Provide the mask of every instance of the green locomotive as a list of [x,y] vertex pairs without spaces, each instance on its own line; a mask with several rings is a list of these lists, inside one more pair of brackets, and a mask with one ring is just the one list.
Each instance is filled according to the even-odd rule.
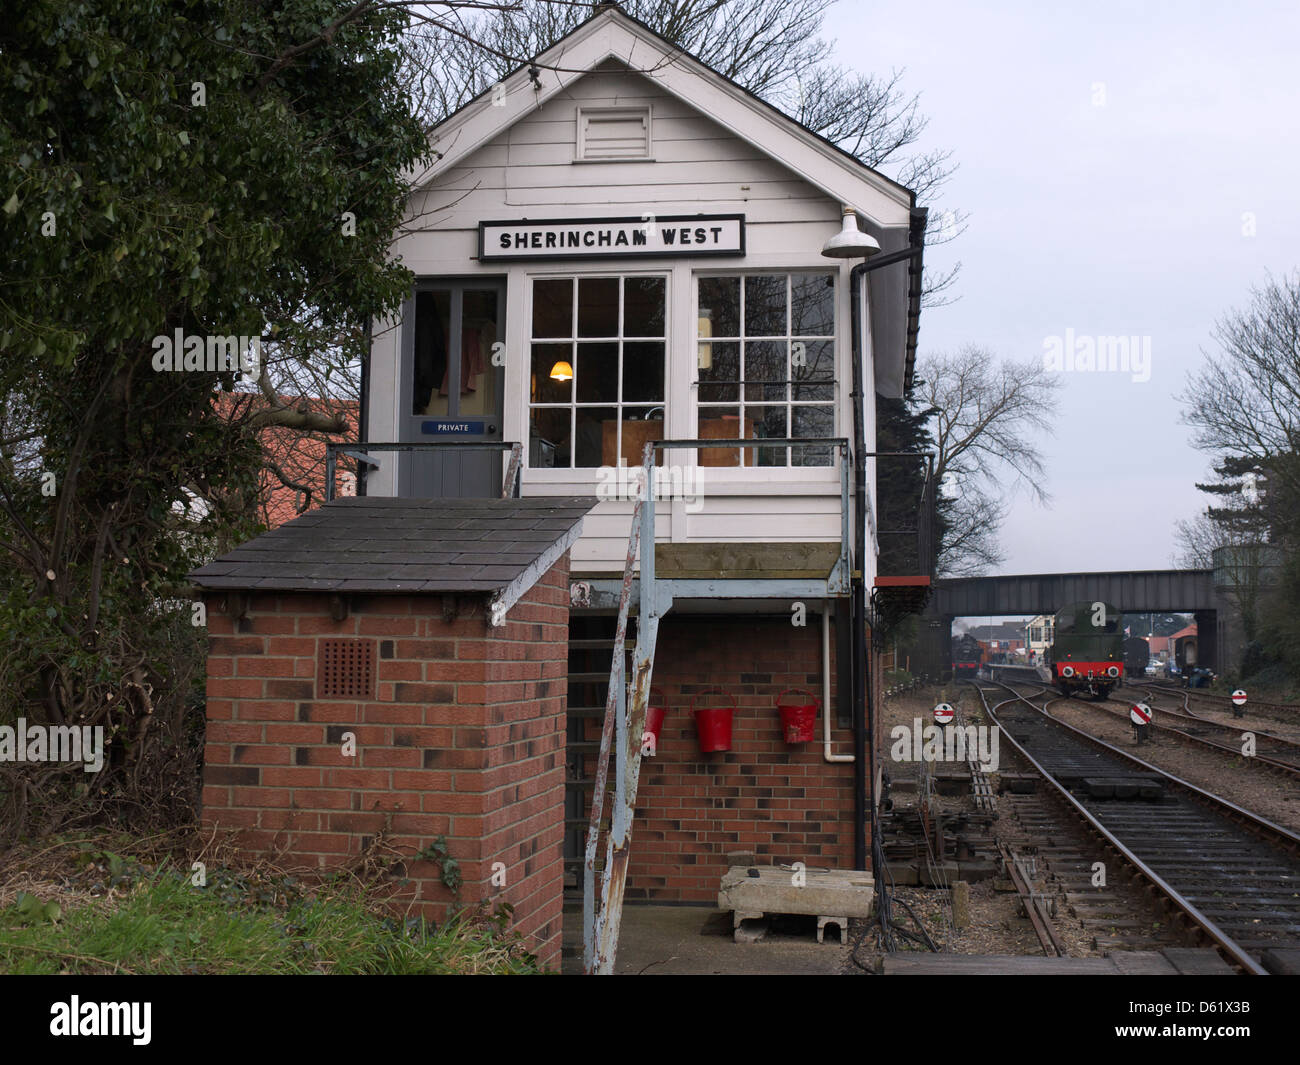
[[1113,605],[1098,601],[1084,601],[1064,607],[1055,614],[1055,641],[1048,650],[1049,667],[1053,682],[1064,695],[1087,694],[1096,699],[1103,699],[1124,680],[1124,636],[1120,626],[1120,614]]

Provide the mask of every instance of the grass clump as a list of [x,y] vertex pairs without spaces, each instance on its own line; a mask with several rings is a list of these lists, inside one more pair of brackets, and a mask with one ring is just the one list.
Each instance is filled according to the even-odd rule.
[[222,866],[199,877],[170,858],[142,862],[83,842],[76,850],[77,871],[57,877],[29,878],[23,889],[0,890],[0,974],[399,974],[490,974],[538,972],[535,959],[509,929],[509,906],[466,908],[441,925],[416,917],[401,918],[382,906],[366,885],[344,875],[311,885],[280,871]]

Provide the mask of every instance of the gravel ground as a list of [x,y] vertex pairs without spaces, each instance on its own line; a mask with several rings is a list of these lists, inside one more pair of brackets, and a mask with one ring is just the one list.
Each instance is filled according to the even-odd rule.
[[[969,926],[961,930],[953,929],[948,891],[914,886],[898,886],[893,896],[909,906],[944,953],[975,955],[1005,954],[1036,955],[1043,953],[1029,920],[1021,914],[1016,892],[996,891],[993,879],[971,883],[971,918]],[[933,723],[932,710],[938,702],[948,701],[966,715],[966,723],[977,723],[973,713],[979,702],[967,686],[932,687],[882,700],[881,715],[883,743],[882,756],[894,781],[918,778],[918,763],[889,761],[890,729],[898,724],[911,728],[915,718],[921,718],[922,727]],[[881,959],[874,926],[865,926],[854,931],[856,965],[848,965],[845,972],[858,972]],[[969,796],[935,798],[946,812],[952,813],[973,808]],[[896,810],[916,805],[916,792],[896,790],[893,795]],[[915,933],[916,925],[901,906],[895,908],[896,923]],[[926,949],[899,937],[897,944],[900,951]],[[1080,943],[1080,955],[1089,951],[1086,943]],[[1081,929],[1077,929],[1075,938],[1083,938]]]
[[[1191,712],[1200,719],[1224,725],[1240,730],[1252,728],[1288,739],[1300,740],[1300,709],[1295,716],[1266,714],[1252,709],[1248,702],[1244,718],[1235,718],[1231,709],[1216,709],[1208,702],[1192,699]],[[1168,708],[1176,710],[1181,708],[1176,696],[1158,695],[1153,704],[1157,710]],[[1145,698],[1146,693],[1136,692],[1131,689],[1121,689],[1117,694],[1117,698]]]
[[[1300,704],[1288,703],[1289,693],[1268,693],[1247,685],[1249,700],[1246,706],[1246,721],[1252,721],[1261,729],[1300,738]],[[1241,724],[1242,720],[1233,718],[1232,709],[1219,698],[1198,697],[1198,690],[1190,690],[1190,710],[1198,716],[1233,724]],[[1154,697],[1157,704],[1178,707],[1182,706],[1179,697],[1171,692],[1157,692]],[[1117,694],[1122,698],[1146,697],[1146,692],[1125,686]],[[1222,697],[1230,693],[1223,691],[1213,691],[1205,694]],[[1275,704],[1265,708],[1256,704]]]
[[1055,702],[1050,708],[1053,716],[1175,775],[1292,830],[1300,830],[1300,783],[1225,754],[1186,746],[1171,737],[1155,734],[1149,744],[1138,747],[1128,721],[1113,709],[1077,700]]

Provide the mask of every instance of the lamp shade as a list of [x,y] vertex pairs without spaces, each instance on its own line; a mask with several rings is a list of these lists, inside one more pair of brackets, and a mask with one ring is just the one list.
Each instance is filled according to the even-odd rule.
[[881,250],[879,243],[869,235],[862,233],[858,228],[856,214],[850,206],[844,206],[843,211],[843,221],[841,231],[827,241],[822,250],[823,256],[835,258],[865,258]]
[[561,360],[556,362],[551,369],[549,376],[553,379],[559,381],[570,381],[573,377],[573,368],[569,362]]

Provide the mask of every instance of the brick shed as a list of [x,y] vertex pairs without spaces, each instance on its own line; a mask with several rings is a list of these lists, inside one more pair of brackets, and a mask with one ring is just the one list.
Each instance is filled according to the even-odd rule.
[[[209,631],[203,824],[234,832],[241,847],[308,870],[332,870],[356,863],[378,839],[410,856],[444,835],[462,876],[460,902],[507,901],[515,907],[515,926],[547,967],[558,967],[561,935],[569,550],[593,501],[567,498],[475,499],[356,498],[336,500],[250,542],[190,574],[207,603]],[[404,863],[411,883],[396,890],[398,899],[437,919],[454,900],[435,864],[417,860]]]

